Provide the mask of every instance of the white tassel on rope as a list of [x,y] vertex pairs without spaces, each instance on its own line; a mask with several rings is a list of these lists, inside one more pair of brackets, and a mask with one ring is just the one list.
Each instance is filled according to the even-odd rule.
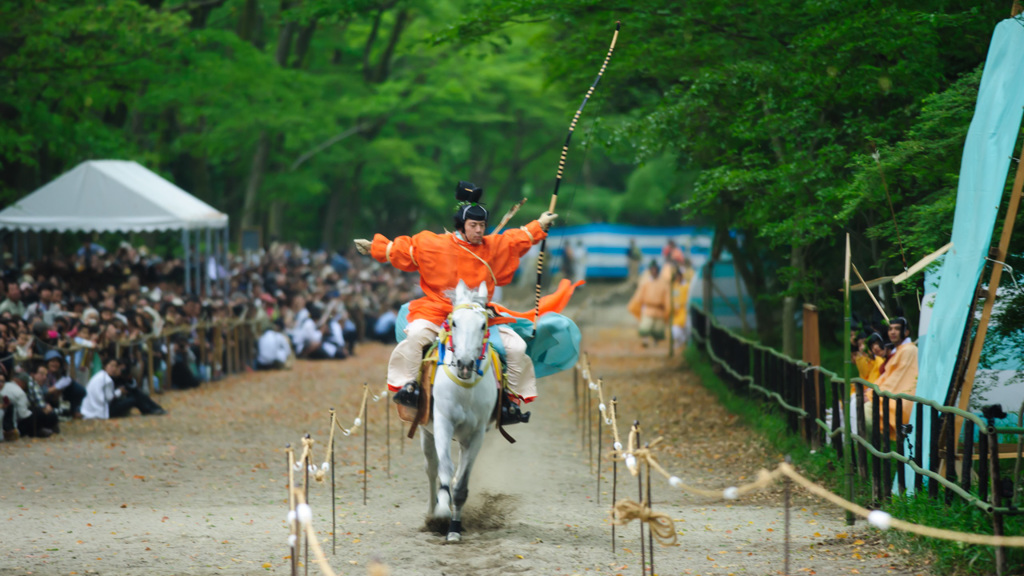
[[312,521],[312,511],[310,506],[305,503],[300,503],[296,509],[296,516],[300,524],[304,526],[310,525]]
[[891,527],[892,517],[890,514],[880,510],[873,510],[868,515],[867,519],[870,524],[881,530],[887,530]]

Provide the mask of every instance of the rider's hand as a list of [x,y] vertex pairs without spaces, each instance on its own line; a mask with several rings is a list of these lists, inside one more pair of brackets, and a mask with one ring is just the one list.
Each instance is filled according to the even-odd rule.
[[355,239],[354,241],[357,251],[361,254],[366,255],[370,254],[370,249],[372,242],[368,240],[364,239]]
[[551,226],[554,221],[558,215],[554,213],[550,212],[545,212],[537,219],[543,230],[547,231]]

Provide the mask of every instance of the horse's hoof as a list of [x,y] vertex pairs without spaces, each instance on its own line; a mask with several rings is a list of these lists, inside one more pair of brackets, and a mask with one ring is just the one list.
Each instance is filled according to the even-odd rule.
[[447,541],[450,542],[460,542],[461,540],[461,534],[457,532],[449,532],[447,536]]

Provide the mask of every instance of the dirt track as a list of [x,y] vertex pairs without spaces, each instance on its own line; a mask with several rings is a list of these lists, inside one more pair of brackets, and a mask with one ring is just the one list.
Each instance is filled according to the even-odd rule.
[[[285,442],[297,445],[306,431],[316,438],[315,457],[322,461],[328,433],[328,408],[337,407],[343,425],[351,426],[365,381],[378,390],[389,349],[372,344],[359,349],[356,357],[340,363],[301,363],[291,372],[251,374],[158,398],[171,414],[102,422],[72,422],[54,439],[0,444],[0,539],[0,574],[288,574]],[[541,399],[532,405],[533,423],[509,428],[519,442],[511,446],[492,433],[473,474],[464,542],[446,546],[443,537],[424,529],[426,491],[418,442],[398,442],[398,422],[391,419],[391,475],[386,470],[383,402],[369,404],[369,503],[362,503],[362,436],[338,437],[337,494],[338,533],[337,556],[331,556],[330,484],[315,484],[309,489],[315,524],[336,573],[366,574],[369,561],[383,561],[394,575],[641,574],[637,524],[618,529],[615,556],[610,549],[611,465],[602,463],[601,505],[597,505],[596,480],[574,416],[571,374],[564,373],[541,382]],[[696,384],[693,375],[657,351],[617,343],[621,333],[614,328],[593,326],[584,328],[586,349],[610,393],[618,395],[621,422],[639,419],[648,437],[666,436],[662,462],[685,481],[717,489],[742,482],[779,459]],[[778,490],[728,505],[687,497],[656,477],[654,485],[655,508],[675,518],[680,546],[655,549],[657,574],[777,574],[783,569],[783,513]],[[875,538],[848,531],[839,511],[798,495],[792,511],[792,574],[920,574]],[[621,478],[618,495],[636,499],[636,480]],[[320,574],[312,560],[309,573]]]

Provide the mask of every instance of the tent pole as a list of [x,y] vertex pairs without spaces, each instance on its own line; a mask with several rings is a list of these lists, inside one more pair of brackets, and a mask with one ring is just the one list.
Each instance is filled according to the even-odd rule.
[[194,242],[196,258],[193,259],[194,271],[193,282],[194,280],[194,293],[200,296],[202,288],[202,268],[201,264],[202,256],[201,239],[200,230],[196,229],[194,232]]
[[182,243],[184,251],[184,292],[186,295],[190,293],[191,289],[191,275],[190,258],[189,235],[187,229],[182,229]]
[[212,276],[212,288],[219,288],[220,275],[219,268],[219,256],[220,250],[219,241],[220,239],[218,234],[212,232],[212,228],[207,229],[207,240],[211,247],[211,254],[214,274]]
[[205,286],[207,297],[209,298],[211,294],[211,276],[209,268],[211,257],[211,255],[215,254],[214,247],[212,242],[211,229],[206,227],[206,257],[204,260],[204,267],[206,270],[206,281]]
[[223,248],[222,255],[222,264],[225,272],[223,282],[224,287],[223,289],[225,297],[227,297],[230,287],[230,275],[229,271],[230,267],[229,244],[229,225],[227,222],[222,230],[222,244]]

